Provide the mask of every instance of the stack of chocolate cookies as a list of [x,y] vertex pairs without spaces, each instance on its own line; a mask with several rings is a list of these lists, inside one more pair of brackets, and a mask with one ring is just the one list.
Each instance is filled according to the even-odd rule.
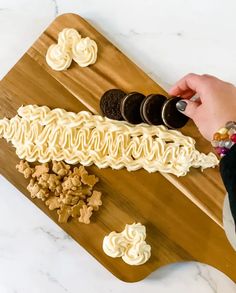
[[100,107],[103,114],[107,117],[111,119],[118,120],[124,120],[132,124],[147,123],[151,125],[164,125],[171,129],[175,129],[183,127],[188,121],[188,117],[178,111],[176,107],[176,103],[182,98],[180,97],[173,97],[168,99],[164,95],[158,94],[151,94],[146,96],[138,92],[125,93],[125,92],[119,89],[110,89],[103,94],[100,100]]

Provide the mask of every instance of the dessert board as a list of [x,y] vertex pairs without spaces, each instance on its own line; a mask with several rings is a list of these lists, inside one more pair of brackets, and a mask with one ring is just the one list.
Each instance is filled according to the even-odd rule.
[[[178,178],[170,174],[150,173],[144,170],[129,172],[124,169],[118,171],[90,166],[89,171],[100,178],[98,185],[103,194],[103,205],[97,214],[93,216],[91,224],[85,225],[72,220],[68,223],[59,225],[110,271],[116,276],[124,281],[133,282],[144,278],[161,266],[178,261],[195,260],[207,263],[219,269],[236,281],[236,273],[234,267],[236,257],[233,250],[227,241],[222,227],[221,214],[224,195],[224,189],[217,169],[206,169],[203,174],[199,169],[193,169],[184,177]],[[119,88],[127,92],[138,91],[144,94],[157,93],[166,94],[164,90],[159,86],[80,16],[73,14],[66,14],[58,17],[39,38],[7,75],[0,81],[0,117],[14,117],[18,108],[23,104],[31,104],[46,105],[52,109],[57,107],[76,112],[83,110],[89,110],[94,113],[99,113],[99,99],[104,92],[111,88]],[[83,35],[93,38],[98,45],[99,50],[97,63],[87,68],[79,68],[75,63],[68,70],[61,72],[54,71],[46,64],[45,57],[48,48],[52,43],[56,43],[58,33],[65,27],[75,28]],[[105,235],[113,231],[123,231],[126,223],[140,222],[147,227],[147,242],[152,246],[152,256],[146,264],[139,266],[129,266],[120,259],[112,259],[104,254],[102,247],[102,241]],[[0,172],[52,219],[56,222],[57,216],[55,211],[49,211],[42,201],[31,199],[26,188],[28,182],[16,171],[15,166],[19,161],[12,146],[0,139]],[[197,149],[206,152],[211,151],[209,144],[202,138],[190,121],[182,130],[185,135],[190,135],[197,140]]]

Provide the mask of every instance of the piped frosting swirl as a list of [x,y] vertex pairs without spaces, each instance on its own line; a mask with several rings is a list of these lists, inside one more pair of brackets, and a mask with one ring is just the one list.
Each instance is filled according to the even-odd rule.
[[103,244],[103,249],[105,253],[109,256],[114,258],[118,257],[122,257],[123,261],[130,265],[140,265],[145,263],[150,258],[151,254],[151,246],[147,244],[145,240],[146,238],[146,230],[145,226],[138,223],[134,223],[131,225],[126,225],[124,230],[120,233],[112,232],[108,235],[104,237]]
[[78,63],[78,65],[82,67],[86,67],[90,65],[95,63],[97,59],[97,52],[98,50],[96,42],[88,37],[81,39],[80,42],[76,43],[73,44],[72,49],[72,57],[74,61]]
[[96,42],[88,37],[82,38],[78,31],[73,28],[64,28],[58,35],[58,44],[52,44],[48,49],[46,55],[46,61],[49,66],[54,70],[59,71],[66,70],[71,65],[72,59],[81,67],[86,67],[96,62],[98,49]]
[[169,130],[163,126],[150,126],[146,124],[141,124],[134,126],[126,122],[120,121],[115,121],[98,115],[94,115],[86,111],[82,111],[78,113],[68,112],[63,109],[55,109],[51,110],[46,106],[29,105],[18,108],[18,115],[10,119],[5,118],[0,121],[0,136],[13,144],[20,159],[25,159],[30,162],[38,161],[42,163],[54,160],[59,161],[63,160],[70,164],[80,163],[85,166],[93,164],[100,168],[105,168],[110,167],[114,169],[120,169],[125,167],[129,171],[134,171],[143,168],[149,172],[154,172],[158,171],[183,176],[189,171],[190,167],[200,167],[203,169],[217,165],[218,161],[217,157],[212,153],[207,154],[201,153],[195,148],[195,142],[192,138],[185,136],[180,132],[175,130]]
[[48,49],[46,56],[46,60],[48,64],[53,70],[60,71],[65,70],[70,67],[72,60],[71,52],[66,50],[67,49],[57,44],[52,44]]

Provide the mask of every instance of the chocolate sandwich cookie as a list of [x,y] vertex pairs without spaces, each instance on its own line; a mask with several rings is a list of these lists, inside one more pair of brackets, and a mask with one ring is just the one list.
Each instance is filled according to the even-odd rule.
[[189,119],[189,118],[177,110],[176,105],[177,102],[183,98],[179,97],[174,97],[169,99],[164,103],[164,104],[162,108],[162,119],[165,125],[170,128],[174,129],[181,128],[186,124]]
[[145,101],[147,98],[148,97],[145,97],[142,102],[140,106],[140,115],[142,119],[142,120],[144,123],[148,123],[145,119],[145,117],[143,115],[143,110],[142,112],[143,105]]
[[148,95],[143,101],[140,108],[140,113],[143,120],[145,122],[152,125],[159,125],[164,124],[163,122],[161,112],[162,114],[162,109],[163,105],[167,99],[166,97],[160,94],[150,94],[152,95]]
[[124,97],[121,103],[121,113],[124,119],[128,122],[134,124],[138,124],[143,122],[142,118],[140,114],[140,107],[142,102],[145,98],[146,97],[142,94],[137,92],[131,92]]
[[105,116],[111,119],[118,120],[123,120],[123,118],[120,111],[121,102],[126,95],[127,94],[123,91],[119,89],[110,89],[103,94],[100,100],[100,108],[104,116]]

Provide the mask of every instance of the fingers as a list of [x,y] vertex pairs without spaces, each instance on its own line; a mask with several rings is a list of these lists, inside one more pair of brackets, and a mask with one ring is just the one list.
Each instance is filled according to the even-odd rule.
[[179,96],[179,95],[187,99],[191,98],[191,97],[197,93],[200,95],[201,95],[202,83],[203,85],[202,77],[201,75],[190,73],[181,79],[169,90],[169,94],[172,96]]
[[196,93],[191,90],[188,90],[184,92],[181,94],[181,97],[184,99],[188,99],[192,98],[195,94]]
[[177,102],[176,107],[178,110],[187,116],[194,120],[194,116],[200,105],[200,103],[196,101],[193,101],[184,99]]

